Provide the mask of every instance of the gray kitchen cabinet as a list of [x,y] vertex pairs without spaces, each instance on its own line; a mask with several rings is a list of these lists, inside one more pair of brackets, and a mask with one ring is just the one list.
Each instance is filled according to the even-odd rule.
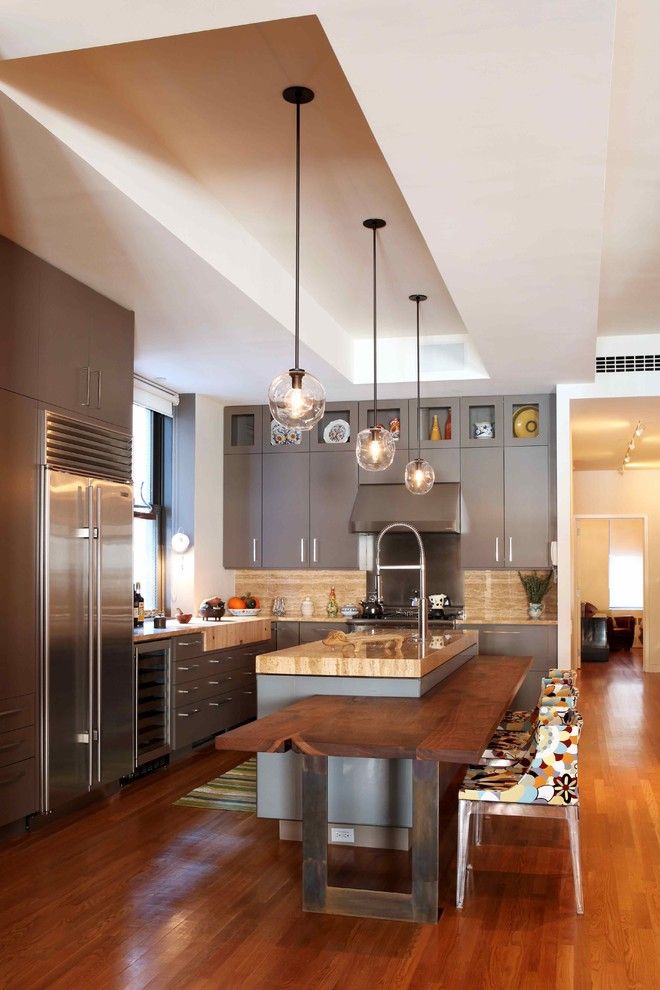
[[127,430],[131,429],[132,415],[134,317],[132,313],[45,262],[39,262],[39,334],[38,397],[45,403],[113,424]]
[[[517,395],[504,397],[504,443],[508,446],[539,446],[548,445],[552,433],[550,417],[550,395]],[[525,432],[524,423],[520,422],[518,433],[514,432],[517,414],[526,407],[531,407],[536,413],[538,428],[535,436]]]
[[[420,425],[420,445],[423,450],[443,450],[447,448],[460,447],[460,398],[421,398],[419,419]],[[412,451],[417,449],[417,399],[409,399],[409,446]],[[430,436],[435,416],[442,435],[442,440],[432,440]],[[449,418],[451,423],[451,438],[445,440]]]
[[[449,448],[442,449],[421,449],[422,457],[428,461],[434,469],[436,482],[441,483],[451,482],[458,483],[461,479],[461,456],[459,448]],[[415,458],[417,451],[410,449],[409,454],[409,459]]]
[[[310,450],[334,452],[352,450],[354,454],[359,424],[358,402],[327,402],[325,408],[325,412],[318,424],[310,432]],[[325,430],[333,422],[338,420],[348,424],[349,429],[346,441],[341,443],[325,442]]]
[[463,568],[479,568],[503,566],[504,544],[504,464],[501,447],[487,446],[461,449],[461,563]]
[[324,639],[331,631],[339,631],[348,632],[348,626],[342,622],[331,623],[327,622],[323,623],[305,622],[300,622],[300,644],[316,642]]
[[224,416],[224,454],[234,454],[261,453],[262,447],[263,407],[259,405],[226,408]]
[[262,454],[246,454],[225,455],[224,462],[223,537],[223,563],[226,568],[247,568],[262,566]]
[[38,461],[38,417],[36,401],[0,388],[0,464],[11,467],[11,481],[7,478],[0,486],[0,556],[2,563],[0,574],[0,598],[3,604],[3,635],[0,641],[0,699],[34,693],[36,689],[37,613],[36,591],[37,587],[37,528],[38,474],[35,466]]
[[350,532],[349,521],[357,490],[358,465],[353,447],[349,450],[310,453],[310,482],[309,486],[310,512],[310,546],[309,563],[311,568],[357,568],[359,539],[357,534]]
[[0,387],[34,398],[38,397],[39,264],[39,259],[4,237],[0,236],[0,341]]
[[547,674],[548,670],[557,666],[557,625],[534,625],[530,623],[517,625],[491,625],[465,624],[460,627],[466,630],[475,630],[479,632],[479,654],[484,656],[493,655],[532,656],[532,665],[510,707],[514,709],[532,709],[539,698],[541,687],[541,678]]
[[309,566],[309,456],[282,456],[278,453],[263,454],[262,543],[262,566],[270,568],[303,568]]
[[282,455],[304,454],[310,451],[310,431],[287,431],[279,424],[273,429],[273,420],[268,406],[262,406],[262,446],[264,453],[275,453]]
[[39,373],[38,396],[46,405],[53,405],[80,414],[90,414],[92,398],[91,369],[89,363],[90,316],[94,307],[94,291],[56,268],[42,263],[40,267]]
[[505,566],[521,568],[547,567],[550,563],[549,553],[550,533],[550,500],[548,448],[544,446],[504,447],[504,546]]
[[[298,622],[289,621],[285,622],[277,622],[276,627],[276,650],[287,649],[291,647],[300,645],[300,628],[301,624]],[[298,603],[288,601],[287,604],[290,610],[294,611],[299,607]]]
[[405,467],[410,458],[411,454],[407,448],[400,448],[397,446],[392,464],[385,470],[372,472],[359,467],[358,472],[359,484],[404,484]]
[[[460,427],[461,447],[467,447],[502,446],[504,442],[504,405],[502,396],[472,396],[460,398]],[[492,436],[476,436],[478,424],[490,424]]]
[[93,301],[94,307],[89,339],[90,401],[89,415],[128,431],[132,431],[133,375],[134,355],[134,314],[111,300],[95,292]]

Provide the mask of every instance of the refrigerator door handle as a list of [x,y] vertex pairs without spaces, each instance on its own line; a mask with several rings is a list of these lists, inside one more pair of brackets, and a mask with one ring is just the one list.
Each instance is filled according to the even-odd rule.
[[88,549],[88,593],[87,597],[88,617],[88,786],[90,790],[93,786],[93,722],[94,690],[94,653],[95,641],[94,618],[95,605],[94,596],[94,542],[92,538],[93,524],[93,485],[88,482],[87,493],[87,501],[89,536]]
[[103,535],[102,526],[102,493],[101,486],[96,486],[96,518],[93,534],[95,545],[95,605],[96,613],[95,617],[96,635],[96,729],[94,734],[96,743],[96,780],[101,783],[101,734],[102,692],[101,675],[102,649],[102,542]]

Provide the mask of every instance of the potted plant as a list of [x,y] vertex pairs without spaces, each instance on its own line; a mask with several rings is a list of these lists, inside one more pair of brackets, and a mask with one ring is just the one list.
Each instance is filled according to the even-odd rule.
[[530,619],[540,619],[543,609],[543,600],[549,589],[553,578],[553,572],[551,571],[541,573],[534,571],[530,573],[524,574],[519,571],[518,575],[526,594],[528,602],[528,614]]

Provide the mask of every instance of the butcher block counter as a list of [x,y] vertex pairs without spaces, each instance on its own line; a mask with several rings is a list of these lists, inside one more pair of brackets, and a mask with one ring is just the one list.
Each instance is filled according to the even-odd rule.
[[204,651],[223,649],[270,639],[271,633],[271,621],[269,617],[237,617],[225,616],[219,621],[207,621],[193,618],[188,624],[181,624],[175,619],[168,619],[165,629],[154,629],[153,620],[146,619],[144,627],[140,629],[134,629],[133,638],[134,644],[186,636],[202,635],[204,640]]

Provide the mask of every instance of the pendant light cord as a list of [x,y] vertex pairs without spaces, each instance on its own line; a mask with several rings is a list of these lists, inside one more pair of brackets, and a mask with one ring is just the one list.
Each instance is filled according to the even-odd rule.
[[377,266],[376,243],[376,229],[374,226],[373,231],[373,246],[372,250],[373,262],[373,355],[374,377],[374,428],[377,427]]
[[299,323],[300,297],[300,177],[300,170],[301,120],[301,104],[297,101],[296,106],[296,189],[295,193],[296,203],[295,238],[295,296],[294,369],[300,368]]
[[418,460],[421,459],[421,409],[420,386],[420,299],[416,299],[416,335],[417,357],[417,444]]

